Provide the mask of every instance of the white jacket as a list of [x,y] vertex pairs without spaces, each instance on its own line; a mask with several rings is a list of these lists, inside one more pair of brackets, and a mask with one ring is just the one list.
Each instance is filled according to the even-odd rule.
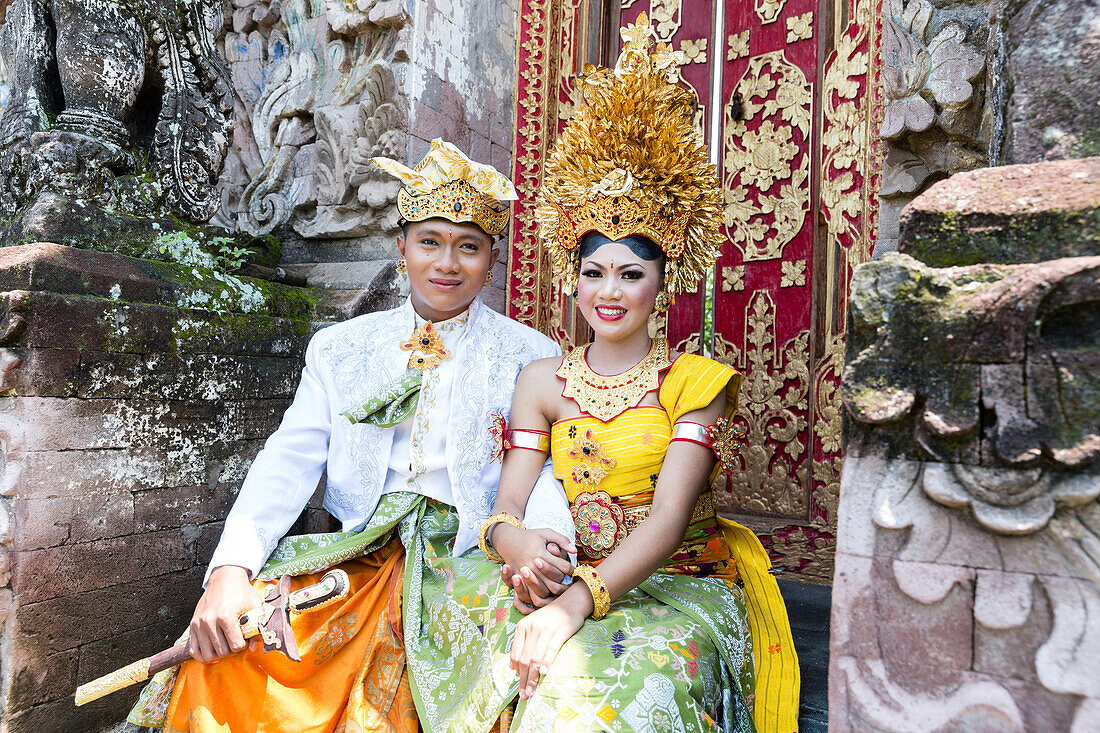
[[[255,575],[312,497],[323,471],[328,471],[324,507],[341,522],[344,531],[360,530],[369,521],[383,493],[394,429],[352,423],[340,414],[366,402],[383,386],[406,371],[409,354],[398,347],[415,329],[414,311],[409,300],[396,309],[364,315],[320,330],[308,344],[301,382],[278,430],[270,437],[252,465],[230,513],[209,567],[240,565]],[[500,477],[501,463],[490,459],[495,443],[489,429],[493,413],[508,415],[515,383],[522,368],[535,359],[561,355],[558,345],[540,333],[492,310],[476,299],[471,305],[469,319],[452,357],[460,366],[451,388],[446,462],[460,527],[452,550],[457,556],[476,544],[481,523],[490,515]],[[528,502],[523,523],[530,528],[550,528],[571,539],[575,530],[564,491],[547,461]]]

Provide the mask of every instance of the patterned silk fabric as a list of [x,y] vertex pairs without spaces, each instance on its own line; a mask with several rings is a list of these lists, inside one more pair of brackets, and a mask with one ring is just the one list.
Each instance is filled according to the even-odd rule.
[[[597,564],[648,514],[661,468],[672,434],[672,425],[684,414],[705,407],[731,385],[734,405],[739,375],[730,368],[700,356],[684,354],[670,368],[658,394],[661,405],[632,407],[606,423],[587,415],[559,421],[552,427],[551,440],[555,476],[564,483],[577,526],[577,540],[582,562]],[[706,576],[736,571],[729,565],[730,553],[716,522],[713,502],[708,493],[701,498],[685,536],[684,542],[664,566],[664,571]]]
[[391,530],[415,502],[415,495],[403,494],[383,502],[376,513],[374,525],[369,531],[292,537],[282,541],[254,584],[258,588],[285,573],[293,575],[294,590],[317,582],[324,571],[337,565],[348,573],[352,590],[345,599],[315,612],[291,615],[291,623],[303,661],[295,663],[280,653],[249,649],[208,666],[192,661],[157,675],[144,690],[128,721],[143,727],[163,727],[164,733],[204,733],[332,731],[336,733],[416,733],[419,727],[409,683],[401,627],[401,587],[406,564],[404,548]]

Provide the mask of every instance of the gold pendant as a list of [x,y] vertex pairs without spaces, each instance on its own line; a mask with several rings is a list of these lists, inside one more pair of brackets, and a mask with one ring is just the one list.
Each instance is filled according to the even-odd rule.
[[606,422],[632,407],[636,407],[649,392],[658,389],[660,382],[659,372],[671,366],[667,341],[663,337],[652,340],[650,351],[640,362],[622,374],[611,376],[599,375],[588,366],[586,359],[588,345],[573,349],[564,359],[556,374],[566,382],[562,396],[573,400],[581,411]]

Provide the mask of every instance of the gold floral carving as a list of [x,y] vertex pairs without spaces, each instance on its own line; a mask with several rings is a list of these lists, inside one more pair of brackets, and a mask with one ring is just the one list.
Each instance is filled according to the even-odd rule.
[[704,38],[694,40],[688,39],[680,40],[680,47],[686,58],[689,63],[706,64],[708,58],[707,53],[708,39]]
[[714,336],[714,358],[722,363],[738,368],[743,368],[743,359],[741,349],[735,344],[716,332]]
[[682,22],[682,8],[683,0],[651,0],[650,15],[656,30],[658,41],[670,42],[675,33],[680,29]]
[[725,225],[730,239],[744,254],[745,262],[782,258],[784,247],[795,238],[804,225],[810,202],[810,152],[809,147],[812,101],[811,85],[802,71],[787,60],[783,51],[775,51],[751,59],[745,72],[734,88],[741,96],[743,110],[742,119],[733,119],[733,99],[726,105],[723,135],[723,182],[725,201]]
[[731,474],[729,483],[732,500],[739,509],[791,516],[805,516],[808,508],[807,462],[801,460],[806,451],[810,389],[808,330],[801,331],[780,347],[775,340],[776,306],[768,291],[757,291],[746,308],[744,360],[738,365],[746,375],[742,387],[737,422],[744,426],[747,438],[741,466]]
[[813,12],[810,11],[800,15],[788,17],[786,20],[786,26],[787,30],[786,41],[788,44],[803,40],[810,40],[813,35]]
[[754,8],[757,16],[764,25],[776,22],[786,3],[786,0],[756,0]]
[[780,285],[784,288],[805,286],[806,282],[806,260],[784,260],[781,264],[781,281]]
[[577,315],[568,293],[552,278],[549,257],[540,248],[537,235],[538,226],[533,216],[533,203],[542,180],[542,166],[562,120],[570,116],[579,96],[574,74],[579,42],[577,38],[578,12],[583,0],[522,0],[520,11],[520,43],[521,69],[517,79],[517,120],[514,180],[520,200],[516,207],[509,278],[508,315],[547,334],[568,349],[586,338],[587,327]]
[[700,333],[696,332],[681,340],[673,349],[680,353],[684,353],[701,354],[701,338]]
[[733,267],[727,266],[722,268],[722,282],[721,284],[722,292],[741,291],[745,289],[744,277],[745,273],[745,265],[738,265]]
[[727,41],[727,61],[732,61],[749,55],[750,31],[747,29],[739,33],[729,35]]
[[799,527],[792,531],[783,533],[773,532],[771,552],[774,564],[778,569],[796,572],[804,579],[828,582],[832,580],[836,543],[834,536],[811,531],[807,532],[805,528]]
[[875,176],[881,169],[881,154],[875,142],[875,109],[881,110],[881,99],[875,100],[875,91],[867,79],[873,72],[867,46],[877,49],[876,25],[872,13],[874,2],[863,0],[856,5],[856,12],[850,27],[857,31],[839,35],[833,52],[826,58],[822,96],[824,124],[821,140],[822,164],[821,201],[830,244],[846,250],[848,271],[870,258],[875,232]]
[[843,370],[845,341],[843,334],[829,334],[824,355],[816,364],[814,372],[814,433],[820,442],[823,453],[838,453],[841,449],[841,410],[839,385]]

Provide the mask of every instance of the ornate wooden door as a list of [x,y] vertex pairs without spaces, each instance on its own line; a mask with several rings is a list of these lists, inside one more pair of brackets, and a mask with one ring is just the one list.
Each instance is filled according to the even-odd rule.
[[880,0],[624,0],[620,3],[583,0],[522,0],[520,12],[519,67],[515,177],[521,195],[511,253],[510,314],[568,344],[587,338],[566,297],[550,280],[548,259],[538,252],[532,208],[547,149],[576,104],[574,78],[586,61],[608,63],[618,51],[618,27],[646,11],[660,38],[688,55],[681,76],[699,95],[698,124],[711,146],[726,198],[726,245],[709,281],[697,293],[680,296],[662,328],[680,350],[708,354],[746,373],[738,419],[748,436],[740,468],[715,486],[722,508],[758,531],[779,569],[812,580],[831,580],[841,456],[838,385],[842,366],[847,296],[852,267],[870,258],[876,228],[877,184],[881,163],[877,140],[878,116],[882,108],[878,79]]

